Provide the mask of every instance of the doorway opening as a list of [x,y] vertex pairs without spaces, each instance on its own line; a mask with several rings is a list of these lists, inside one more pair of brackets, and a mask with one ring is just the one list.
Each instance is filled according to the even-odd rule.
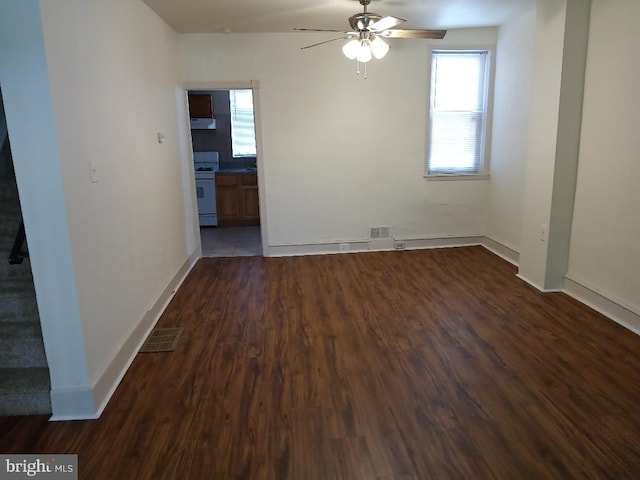
[[258,154],[256,146],[253,93],[251,87],[207,90],[188,90],[189,111],[201,241],[203,257],[227,256],[259,256],[263,254],[261,238],[258,181]]

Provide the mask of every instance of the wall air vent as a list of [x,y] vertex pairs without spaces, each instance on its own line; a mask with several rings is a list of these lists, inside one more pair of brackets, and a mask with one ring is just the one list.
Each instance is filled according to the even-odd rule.
[[370,230],[370,238],[372,239],[376,239],[389,238],[390,231],[390,227],[371,227]]

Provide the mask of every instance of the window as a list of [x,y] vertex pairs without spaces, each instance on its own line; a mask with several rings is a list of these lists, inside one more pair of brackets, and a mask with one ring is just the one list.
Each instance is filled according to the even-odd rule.
[[475,175],[483,173],[487,116],[487,103],[489,80],[489,50],[432,50],[429,132],[427,162],[427,175]]
[[230,100],[231,126],[232,145],[233,157],[256,157],[256,147],[253,104],[252,89],[242,89],[240,90],[229,90]]

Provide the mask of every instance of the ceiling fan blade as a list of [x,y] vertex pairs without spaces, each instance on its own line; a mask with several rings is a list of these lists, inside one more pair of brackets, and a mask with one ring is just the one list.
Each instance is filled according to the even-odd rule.
[[376,32],[380,32],[394,27],[406,21],[407,20],[400,18],[391,16],[387,16],[368,26],[369,30]]
[[386,30],[380,34],[384,37],[389,38],[411,38],[434,39],[443,39],[447,32],[447,30],[436,30],[414,29],[393,29],[389,30]]
[[340,37],[336,38],[320,42],[302,47],[300,48],[302,49],[306,49],[310,48],[324,44],[332,42],[339,40],[343,40],[349,38],[347,37]]

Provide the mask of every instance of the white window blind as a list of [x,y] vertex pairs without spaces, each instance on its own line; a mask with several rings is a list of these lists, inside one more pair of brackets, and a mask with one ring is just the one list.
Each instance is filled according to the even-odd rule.
[[251,157],[256,156],[256,147],[253,103],[252,90],[248,89],[242,89],[240,90],[230,90],[230,102],[232,145],[233,157]]
[[477,174],[481,172],[484,160],[485,132],[487,111],[488,73],[488,51],[449,51],[437,50],[432,52],[432,71],[430,101],[430,120],[427,167],[427,173],[431,175],[462,174]]

